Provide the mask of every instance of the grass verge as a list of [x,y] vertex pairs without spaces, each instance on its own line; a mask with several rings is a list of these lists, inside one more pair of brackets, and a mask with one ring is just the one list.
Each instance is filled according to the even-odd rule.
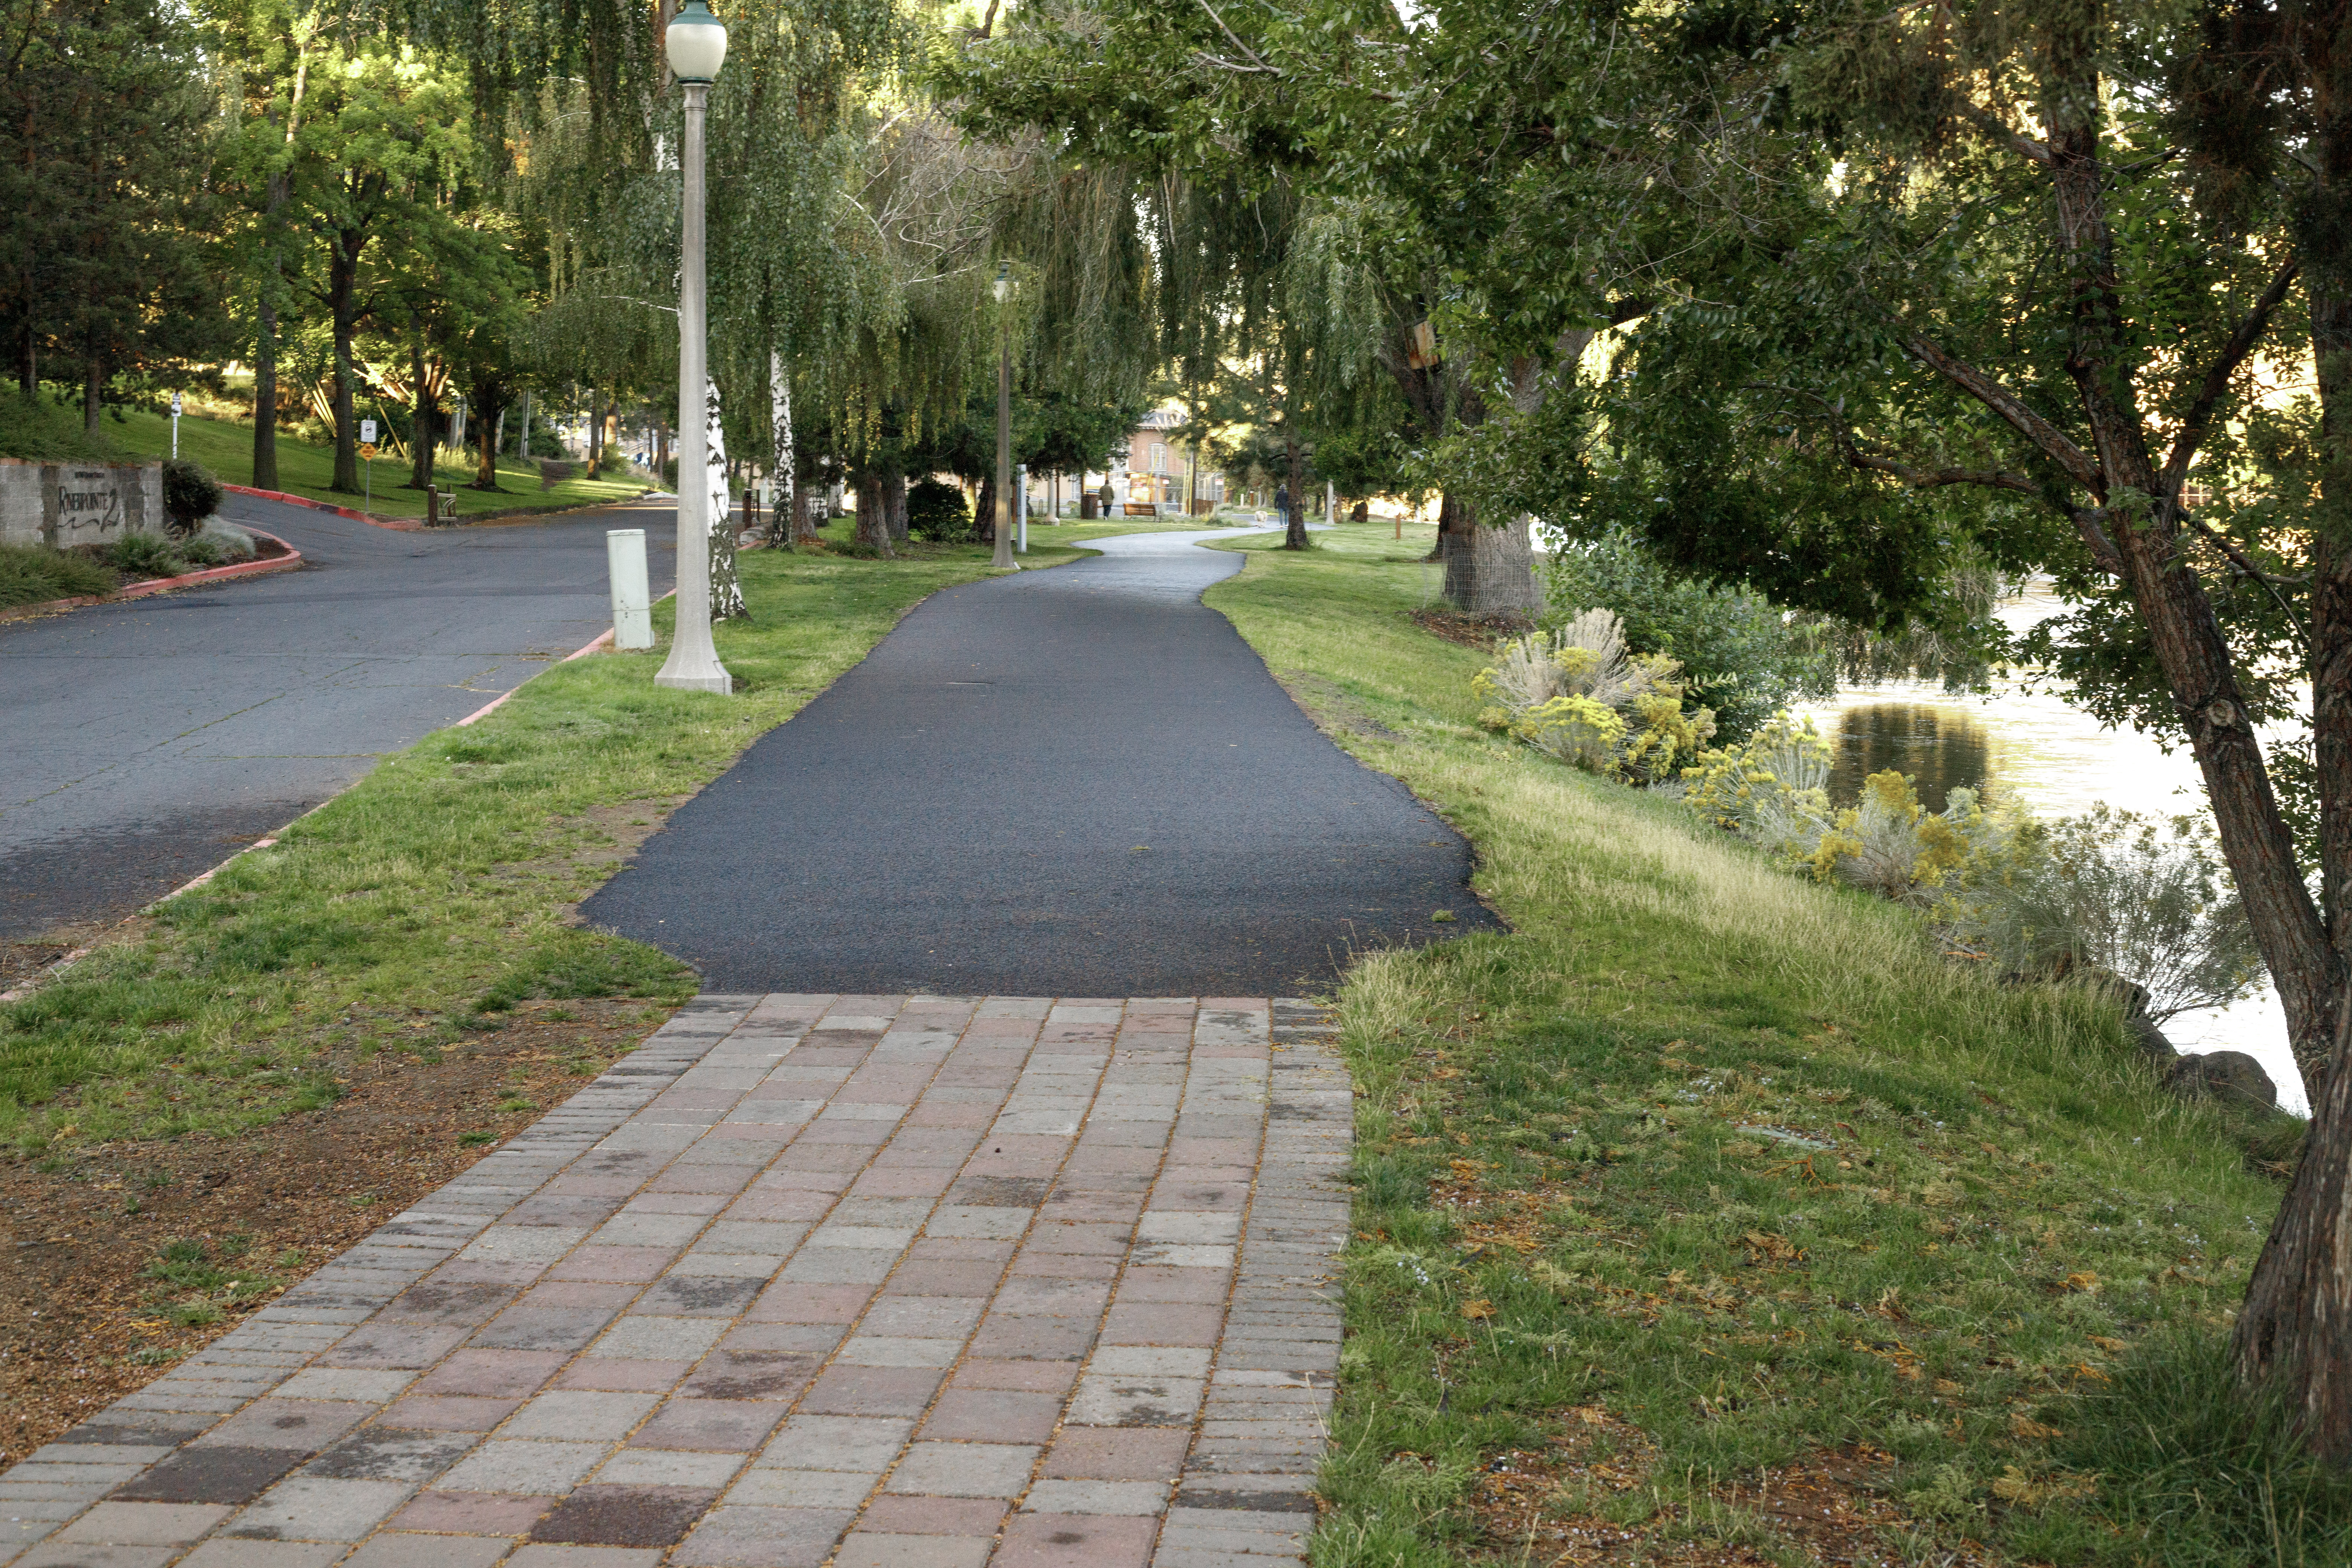
[[2128,1047],[2113,1008],[2077,990],[1996,986],[1938,956],[1902,910],[1790,877],[1664,800],[1584,776],[1476,731],[1469,680],[1485,658],[1415,626],[1424,584],[1384,528],[1339,529],[1297,554],[1247,540],[1248,569],[1207,595],[1349,752],[1403,780],[1474,839],[1480,891],[1514,931],[1363,959],[1341,992],[1342,1042],[1359,1092],[1355,1235],[1345,1254],[1349,1323],[1316,1568],[1464,1562],[2316,1563],[2352,1561],[2352,1493],[2295,1457],[2279,1413],[2232,1390],[2218,1346],[2277,1200],[2220,1114],[2166,1095]]
[[[857,660],[919,600],[939,588],[989,574],[985,546],[925,546],[913,557],[884,562],[754,551],[740,557],[752,618],[717,627],[719,649],[742,688],[731,700],[667,691],[651,685],[664,652],[601,655],[552,668],[478,726],[436,731],[281,835],[275,846],[239,856],[205,886],[158,905],[128,933],[0,1011],[0,1141],[28,1152],[201,1131],[224,1134],[335,1100],[351,1067],[385,1056],[433,1058],[467,1037],[500,1028],[502,1014],[533,999],[629,996],[674,1001],[695,989],[691,973],[655,950],[572,925],[568,912],[671,809]],[[1076,551],[1033,542],[1031,565],[1067,562]],[[669,605],[656,612],[665,643]]]
[[[633,499],[647,488],[642,480],[574,479],[541,490],[540,469],[508,458],[498,463],[499,491],[473,489],[477,468],[470,459],[436,464],[436,483],[456,496],[460,517],[488,512],[551,510]],[[410,472],[407,461],[379,458],[373,464],[372,481],[357,493],[332,490],[333,453],[331,447],[293,439],[281,431],[277,442],[279,474],[276,489],[390,518],[423,517],[425,500],[423,491],[404,489]],[[189,415],[180,420],[180,454],[197,461],[225,483],[252,485],[252,426],[247,423]],[[128,409],[107,415],[105,437],[126,456],[161,458],[173,451],[169,416]]]

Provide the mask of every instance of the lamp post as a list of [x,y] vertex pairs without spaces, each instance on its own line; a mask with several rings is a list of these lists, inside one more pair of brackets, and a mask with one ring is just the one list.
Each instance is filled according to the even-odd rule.
[[709,442],[706,425],[707,370],[705,276],[704,132],[708,90],[725,58],[728,33],[703,0],[688,0],[667,26],[665,41],[668,63],[684,88],[684,129],[680,159],[683,190],[679,319],[679,477],[677,488],[677,612],[672,650],[655,679],[657,687],[731,694],[732,678],[718,658],[710,627]]
[[1004,263],[992,288],[999,309],[1000,367],[998,392],[994,537],[992,564],[995,568],[1018,569],[1013,552],[1011,493],[1013,480],[1011,455],[1010,410],[1011,376],[1009,324],[1003,315],[1012,292],[1008,263]]

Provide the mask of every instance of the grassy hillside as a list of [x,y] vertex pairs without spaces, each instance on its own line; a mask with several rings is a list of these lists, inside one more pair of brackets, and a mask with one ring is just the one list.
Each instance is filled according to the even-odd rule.
[[1998,986],[1939,956],[1902,910],[1788,876],[1667,801],[1585,776],[1475,729],[1470,678],[1485,658],[1418,627],[1423,572],[1380,529],[1339,529],[1298,555],[1252,540],[1248,570],[1208,595],[1347,749],[1404,781],[1475,840],[1478,890],[1514,931],[1360,962],[1339,996],[1359,1100],[1356,1232],[1345,1258],[1349,1326],[1316,1568],[1460,1562],[2310,1563],[2352,1561],[2352,1499],[2294,1458],[2274,1413],[2230,1387],[2217,1348],[2277,1199],[2218,1114],[2170,1098],[2130,1051],[2113,1008],[2079,991]]
[[[457,492],[460,516],[520,510],[551,510],[631,498],[646,488],[642,481],[572,479],[541,491],[539,470],[506,458],[499,462],[499,493],[472,489],[476,468],[471,461],[444,461],[436,468],[439,484]],[[404,489],[409,472],[407,463],[382,456],[373,463],[372,489],[364,494],[332,491],[333,455],[331,447],[292,440],[281,432],[277,444],[280,490],[394,518],[423,516],[424,492]],[[180,454],[202,464],[226,483],[251,485],[252,430],[250,425],[190,415],[180,421]],[[173,448],[170,417],[127,410],[119,423],[110,413],[104,426],[110,441],[129,455],[167,457]]]

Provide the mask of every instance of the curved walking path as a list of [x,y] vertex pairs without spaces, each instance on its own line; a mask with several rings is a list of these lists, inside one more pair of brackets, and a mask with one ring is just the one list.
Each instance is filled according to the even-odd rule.
[[677,812],[628,867],[583,906],[584,919],[684,957],[713,989],[1108,995],[1307,994],[1326,989],[1355,949],[1424,942],[1497,924],[1468,891],[1469,846],[1396,781],[1361,766],[1320,734],[1223,616],[1199,602],[1203,589],[1243,568],[1244,556],[1197,543],[1261,528],[1099,538],[1100,557],[945,590],[917,607],[869,656]]
[[835,1568],[1297,1568],[1341,1335],[1331,1262],[1345,1235],[1351,1093],[1312,1005],[1243,998],[1154,1000],[706,994],[565,1105],[165,1375],[0,1475],[0,1561],[16,1568],[652,1568],[656,1564]]

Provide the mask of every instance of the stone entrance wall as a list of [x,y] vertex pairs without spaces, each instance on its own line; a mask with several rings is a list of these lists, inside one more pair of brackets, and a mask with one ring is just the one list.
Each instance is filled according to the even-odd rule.
[[165,528],[160,462],[47,462],[0,458],[0,542],[17,544],[43,543],[60,549],[108,543],[128,533],[162,532]]

